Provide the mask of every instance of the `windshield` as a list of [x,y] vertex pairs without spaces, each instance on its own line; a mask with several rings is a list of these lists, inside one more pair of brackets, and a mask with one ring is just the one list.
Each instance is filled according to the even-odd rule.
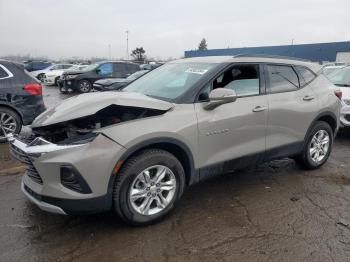
[[123,91],[136,92],[149,96],[169,101],[173,101],[192,88],[210,69],[214,68],[218,64],[200,63],[168,63],[148,73],[142,77],[136,80],[123,89]]
[[333,84],[340,86],[350,87],[350,66],[343,68],[334,72],[329,75],[328,76],[328,77]]
[[88,71],[93,70],[99,66],[99,64],[91,64],[87,66],[84,68],[84,71]]

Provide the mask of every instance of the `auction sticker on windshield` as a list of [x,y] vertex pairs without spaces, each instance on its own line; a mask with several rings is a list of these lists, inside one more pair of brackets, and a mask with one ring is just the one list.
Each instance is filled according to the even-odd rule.
[[202,75],[206,73],[208,70],[206,69],[199,69],[193,68],[189,68],[184,72],[189,73],[198,74]]

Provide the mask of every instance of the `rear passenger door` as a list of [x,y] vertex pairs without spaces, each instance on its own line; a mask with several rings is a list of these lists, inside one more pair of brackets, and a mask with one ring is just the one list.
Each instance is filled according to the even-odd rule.
[[[269,152],[269,157],[272,158],[297,153],[303,145],[303,141],[306,133],[315,116],[315,114],[318,110],[318,106],[315,94],[311,87],[307,84],[316,77],[311,71],[305,68],[297,66],[274,64],[267,64],[265,68],[266,89],[268,96],[269,113],[267,131],[266,144],[266,148]],[[305,69],[308,76],[306,81],[302,74]]]
[[114,63],[113,66],[113,77],[118,78],[126,78],[127,76],[127,72],[126,74],[127,69],[126,68],[126,64],[124,63]]

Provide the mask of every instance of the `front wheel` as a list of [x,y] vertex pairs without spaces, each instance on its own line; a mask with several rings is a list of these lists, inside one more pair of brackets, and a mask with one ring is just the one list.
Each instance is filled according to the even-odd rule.
[[185,175],[183,167],[177,158],[169,152],[157,149],[146,150],[134,157],[128,160],[123,168],[117,175],[113,193],[114,207],[115,211],[119,214],[122,219],[131,224],[138,225],[143,225],[150,224],[160,219],[169,213],[182,195],[185,183]]
[[80,80],[78,83],[78,89],[80,93],[86,93],[90,92],[92,87],[91,83],[87,80]]
[[333,141],[333,133],[332,129],[328,123],[322,121],[318,121],[311,129],[306,139],[306,142],[302,154],[297,157],[296,160],[303,167],[307,169],[316,169],[322,166],[326,162],[330,155],[332,149]]

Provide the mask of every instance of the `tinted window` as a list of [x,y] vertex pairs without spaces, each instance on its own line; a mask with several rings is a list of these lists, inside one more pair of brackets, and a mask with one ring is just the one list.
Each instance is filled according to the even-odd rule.
[[138,65],[130,64],[126,64],[126,69],[128,73],[133,73],[140,70],[140,67]]
[[9,76],[5,70],[0,66],[0,79],[3,78],[8,77]]
[[113,64],[111,63],[108,63],[100,65],[98,69],[99,69],[99,75],[112,75],[113,71]]
[[275,93],[291,91],[297,90],[299,87],[299,83],[298,78],[295,72],[291,66],[280,66],[268,65],[267,68],[269,81],[270,85],[269,84],[268,89],[269,93]]
[[304,67],[296,66],[295,69],[298,74],[300,83],[301,88],[309,83],[316,77],[315,74],[308,69]]
[[126,65],[121,63],[115,63],[114,66],[116,72],[120,72],[125,73],[126,71]]

